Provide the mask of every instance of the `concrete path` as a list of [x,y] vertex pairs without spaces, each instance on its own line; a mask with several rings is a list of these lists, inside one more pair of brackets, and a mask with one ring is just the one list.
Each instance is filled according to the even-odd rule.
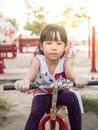
[[[6,59],[5,62],[5,66],[4,73],[2,74],[0,74],[0,80],[15,80],[23,78],[24,74],[25,75],[29,68],[31,60],[33,56],[33,54],[29,53],[18,53],[16,58],[14,59]],[[98,76],[97,72],[92,72],[91,73],[92,66],[92,62],[91,57],[89,60],[88,55],[86,51],[80,51],[82,52],[78,52],[74,60],[73,61],[73,68],[76,73],[82,75],[89,75],[91,77],[94,75],[98,77],[97,74]],[[95,60],[95,65],[96,71],[98,71],[98,60]]]

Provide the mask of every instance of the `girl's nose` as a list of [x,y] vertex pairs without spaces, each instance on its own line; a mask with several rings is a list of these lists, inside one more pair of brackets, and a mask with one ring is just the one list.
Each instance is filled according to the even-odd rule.
[[56,49],[57,47],[56,43],[54,42],[53,41],[52,48],[52,49]]

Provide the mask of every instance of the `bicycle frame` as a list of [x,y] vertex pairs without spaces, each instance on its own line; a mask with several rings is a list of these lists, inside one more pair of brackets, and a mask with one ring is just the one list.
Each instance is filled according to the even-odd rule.
[[45,126],[48,121],[49,121],[50,125],[50,130],[55,130],[56,128],[56,122],[58,122],[59,126],[59,130],[68,130],[68,126],[66,121],[65,120],[61,115],[57,114],[57,111],[61,108],[59,107],[60,108],[56,107],[56,106],[58,91],[58,85],[59,84],[55,83],[53,89],[52,102],[52,106],[50,110],[48,110],[50,111],[46,113],[42,118],[39,123],[38,130],[45,130]]
[[[57,113],[57,109],[56,105],[58,92],[58,84],[56,83],[54,83],[53,92],[52,102],[52,106],[49,113],[46,113],[42,118],[39,123],[38,130],[45,130],[45,125],[47,121],[50,121],[50,130],[55,130],[56,128],[56,122],[58,122],[59,126],[59,130],[68,130],[68,126],[66,122],[62,116],[58,114]],[[4,85],[3,88],[3,90],[15,90],[15,86],[13,85]],[[47,85],[43,84],[35,84],[31,84],[29,88],[30,89],[40,88],[38,87],[41,85],[42,86],[43,85],[44,87]],[[86,85],[89,86],[89,85],[92,86],[90,85],[94,86],[92,85],[98,85],[98,81],[88,81],[90,82]],[[49,84],[48,85],[49,87]]]

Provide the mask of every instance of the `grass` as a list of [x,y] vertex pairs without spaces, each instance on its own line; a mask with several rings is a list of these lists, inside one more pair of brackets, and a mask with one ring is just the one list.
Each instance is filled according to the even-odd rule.
[[0,125],[4,125],[3,124],[7,119],[6,113],[8,112],[9,108],[9,104],[5,101],[1,99],[0,100]]
[[98,114],[98,99],[86,98],[88,97],[82,96],[83,105],[84,107],[84,111],[87,112],[91,111],[97,114]]
[[5,101],[1,99],[0,100],[0,110],[7,110],[9,108],[9,104]]

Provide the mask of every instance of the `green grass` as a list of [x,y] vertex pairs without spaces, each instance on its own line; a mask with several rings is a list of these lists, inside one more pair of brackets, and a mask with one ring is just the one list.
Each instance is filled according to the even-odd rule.
[[96,99],[86,98],[84,95],[82,98],[84,109],[85,112],[87,112],[91,111],[97,114],[98,114],[98,99]]
[[8,110],[9,106],[9,104],[5,101],[1,99],[0,100],[0,110]]
[[2,99],[0,99],[0,126],[3,125],[3,122],[4,124],[7,119],[7,117],[6,113],[8,112],[9,108],[10,108],[8,103]]

